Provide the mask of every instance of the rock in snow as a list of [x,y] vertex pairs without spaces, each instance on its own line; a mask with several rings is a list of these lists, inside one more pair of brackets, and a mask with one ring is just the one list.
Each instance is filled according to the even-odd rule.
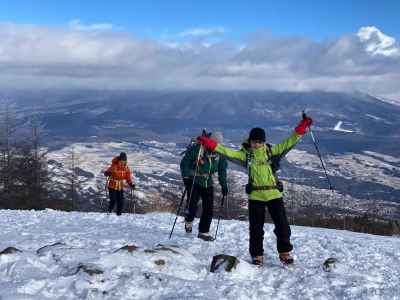
[[[400,238],[386,237],[333,230],[292,226],[292,241],[294,245],[295,266],[285,268],[280,264],[277,256],[272,224],[265,224],[265,266],[260,268],[249,264],[248,245],[248,223],[241,221],[221,221],[218,239],[213,244],[196,238],[197,234],[186,234],[181,223],[177,226],[172,239],[168,238],[174,216],[167,213],[155,213],[143,215],[110,215],[98,213],[69,213],[49,210],[41,211],[22,211],[0,210],[0,299],[212,299],[400,299]],[[222,253],[227,261],[217,260],[221,268],[214,273],[210,272],[210,261],[217,255]],[[334,262],[329,264],[329,272],[324,272],[328,260]]]

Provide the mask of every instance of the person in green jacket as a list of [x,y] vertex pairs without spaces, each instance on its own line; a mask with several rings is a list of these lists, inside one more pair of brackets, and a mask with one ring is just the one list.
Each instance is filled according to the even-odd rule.
[[253,128],[250,132],[249,137],[240,150],[233,150],[212,139],[203,136],[196,139],[206,148],[221,154],[233,161],[239,162],[247,166],[249,179],[246,188],[246,192],[249,196],[248,206],[249,218],[249,229],[250,235],[249,244],[249,251],[252,258],[252,263],[258,265],[262,265],[264,252],[263,247],[265,211],[265,207],[267,207],[275,226],[274,232],[277,238],[277,250],[281,261],[285,264],[290,264],[295,262],[290,254],[293,248],[290,239],[291,232],[287,218],[282,196],[282,189],[274,173],[273,167],[274,159],[284,155],[293,148],[296,143],[300,140],[312,123],[312,119],[305,116],[295,129],[292,135],[281,143],[271,146],[267,145],[265,131],[261,128]]
[[[224,196],[228,195],[227,179],[227,162],[226,158],[221,156],[206,149],[200,144],[196,143],[190,148],[186,152],[180,163],[181,174],[187,191],[188,196],[187,211],[185,219],[185,229],[187,233],[192,232],[192,225],[196,214],[198,201],[202,198],[202,214],[200,220],[198,237],[206,241],[213,241],[214,239],[209,233],[210,226],[212,221],[213,213],[214,194],[213,181],[212,177],[214,173],[218,173],[218,179]],[[216,132],[211,135],[214,140],[222,141],[222,133]]]

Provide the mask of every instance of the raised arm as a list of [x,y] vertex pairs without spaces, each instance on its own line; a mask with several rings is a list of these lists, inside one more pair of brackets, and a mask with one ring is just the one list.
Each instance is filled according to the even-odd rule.
[[292,135],[281,143],[274,145],[271,150],[273,155],[281,155],[290,151],[306,132],[308,127],[309,128],[312,124],[313,120],[304,114],[302,119],[297,126],[294,131]]
[[247,157],[245,152],[244,149],[239,150],[235,150],[225,146],[221,144],[218,144],[214,150],[215,152],[219,153],[224,156],[232,160],[233,161],[240,161],[245,162]]
[[277,155],[279,156],[290,151],[299,140],[301,139],[302,135],[300,135],[295,132],[293,132],[293,133],[290,137],[286,139],[282,142],[273,146],[272,146],[271,150],[273,155]]

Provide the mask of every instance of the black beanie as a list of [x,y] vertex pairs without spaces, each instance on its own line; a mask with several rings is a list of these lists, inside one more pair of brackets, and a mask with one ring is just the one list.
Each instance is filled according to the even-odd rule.
[[127,156],[125,152],[121,152],[119,156],[119,160],[123,161],[127,161]]
[[256,128],[251,129],[249,136],[249,140],[251,141],[258,140],[265,142],[266,140],[266,135],[264,129],[256,127]]

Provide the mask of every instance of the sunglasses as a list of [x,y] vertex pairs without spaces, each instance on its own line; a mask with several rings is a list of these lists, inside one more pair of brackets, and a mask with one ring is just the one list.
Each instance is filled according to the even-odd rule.
[[261,140],[251,140],[251,143],[259,144],[263,144],[265,142]]

